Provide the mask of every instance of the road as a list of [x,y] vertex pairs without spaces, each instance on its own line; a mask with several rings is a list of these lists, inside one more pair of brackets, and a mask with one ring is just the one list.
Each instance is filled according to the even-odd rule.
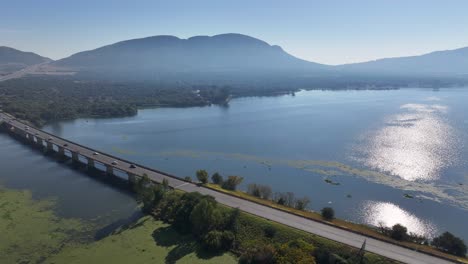
[[[366,250],[404,263],[419,264],[435,264],[454,263],[449,261],[411,250],[389,243],[374,239],[308,219],[255,203],[202,187],[184,181],[168,174],[136,164],[136,168],[130,168],[131,162],[98,151],[61,138],[32,127],[26,128],[26,124],[11,117],[4,113],[0,113],[0,120],[9,124],[18,132],[26,132],[44,140],[63,147],[67,150],[77,152],[81,155],[87,158],[92,159],[105,165],[111,166],[124,172],[140,175],[146,174],[151,179],[157,182],[162,182],[163,179],[167,179],[171,187],[188,192],[199,192],[203,194],[212,196],[220,203],[230,207],[237,208],[245,212],[314,234],[357,248],[361,247],[362,243],[366,240]],[[118,161],[116,165],[111,164],[114,161]],[[94,152],[100,153],[96,156]]]

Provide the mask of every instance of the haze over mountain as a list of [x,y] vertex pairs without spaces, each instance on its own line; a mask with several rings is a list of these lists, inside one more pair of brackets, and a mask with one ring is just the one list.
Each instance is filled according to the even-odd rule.
[[272,46],[265,42],[249,36],[238,34],[224,34],[213,36],[198,36],[183,40],[173,36],[158,36],[124,41],[92,50],[78,53],[67,58],[56,61],[53,65],[80,71],[127,74],[150,75],[155,75],[163,73],[260,73],[283,72],[308,72],[326,70],[328,66],[299,59],[287,53],[278,46]]
[[341,75],[351,76],[355,75],[386,76],[417,76],[438,75],[453,76],[468,74],[468,47],[455,50],[439,51],[419,56],[382,59],[368,62],[335,66],[331,66],[307,61],[297,58],[287,53],[279,46],[270,45],[264,41],[248,36],[240,34],[223,34],[212,36],[197,36],[186,39],[182,39],[172,36],[156,36],[138,39],[127,40],[92,50],[78,53],[50,64],[56,67],[61,67],[74,71],[124,78],[150,78],[168,75],[173,77],[178,74],[198,75],[211,74],[239,76],[261,74],[259,75],[292,76],[327,77]]
[[[369,62],[332,66],[302,60],[287,53],[280,47],[246,35],[232,33],[212,36],[197,36],[186,39],[182,39],[172,36],[157,36],[123,41],[88,51],[79,52],[69,57],[40,66],[35,73],[60,74],[68,72],[77,72],[77,76],[118,80],[160,80],[193,83],[238,85],[276,85],[280,86],[289,85],[294,82],[296,86],[325,85],[332,83],[336,86],[350,84],[354,87],[363,83],[378,83],[383,86],[403,80],[398,85],[417,82],[423,78],[433,80],[438,77],[453,78],[468,78],[468,47],[454,50],[438,51],[418,56],[381,59]],[[0,47],[0,69],[12,71],[50,60],[33,53],[28,53],[5,47]],[[386,80],[384,85],[380,80]]]
[[438,51],[418,56],[414,56],[380,59],[374,61],[336,66],[337,69],[347,72],[356,73],[382,74],[389,75],[399,75],[403,76],[414,75],[468,75],[468,47],[458,49],[442,51]]
[[31,52],[24,52],[10,47],[0,46],[0,75],[4,75],[9,73],[23,69],[30,66],[50,61],[52,61],[48,58],[43,57]]

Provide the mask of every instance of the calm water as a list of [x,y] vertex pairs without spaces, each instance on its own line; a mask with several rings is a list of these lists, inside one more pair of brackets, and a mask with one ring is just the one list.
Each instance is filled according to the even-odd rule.
[[[332,206],[339,217],[359,222],[377,225],[381,222],[387,225],[400,223],[408,227],[410,231],[429,236],[448,230],[468,240],[467,224],[468,216],[468,151],[465,146],[468,141],[468,89],[445,89],[438,91],[423,89],[409,89],[389,91],[318,91],[300,92],[293,96],[234,99],[228,107],[173,108],[140,110],[137,116],[128,118],[102,119],[82,119],[49,125],[45,129],[53,133],[116,155],[181,176],[193,176],[196,169],[206,169],[211,173],[218,171],[224,175],[239,175],[244,177],[243,189],[250,183],[268,184],[276,191],[292,191],[298,196],[308,196],[311,200],[310,209],[318,210],[325,206]],[[41,178],[56,178],[60,181],[52,186],[43,186],[45,190],[60,188],[61,192],[73,191],[80,193],[87,189],[91,180],[52,162],[43,163],[41,157],[32,156],[27,160],[20,160],[29,150],[20,148],[5,136],[0,136],[0,143],[10,148],[0,150],[0,155],[6,156],[11,169],[7,172],[13,182],[23,182],[15,177],[20,174],[28,180],[35,179],[30,185],[41,184]],[[121,203],[123,207],[133,205],[128,199],[115,200],[114,193],[105,186],[94,186],[96,192],[104,192],[114,206]],[[102,205],[80,203],[99,211]],[[415,198],[405,198],[406,193]],[[326,183],[326,179],[336,184]]]

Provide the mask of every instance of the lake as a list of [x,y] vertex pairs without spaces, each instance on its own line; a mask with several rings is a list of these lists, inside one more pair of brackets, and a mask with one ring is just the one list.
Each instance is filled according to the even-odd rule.
[[[361,223],[390,226],[397,223],[407,226],[409,231],[430,237],[447,230],[468,240],[468,163],[468,151],[465,145],[468,141],[468,88],[439,89],[407,89],[382,91],[301,91],[292,96],[238,98],[231,101],[227,107],[217,106],[190,108],[141,109],[135,117],[104,119],[79,119],[46,125],[45,130],[73,141],[183,177],[194,176],[197,169],[206,169],[210,174],[216,171],[225,176],[236,175],[244,177],[241,189],[245,190],[250,183],[267,184],[276,192],[294,192],[297,197],[307,196],[311,200],[310,209],[319,210],[327,205],[333,207],[338,217]],[[53,188],[56,192],[86,192],[82,199],[90,199],[89,192],[108,196],[116,210],[128,212],[135,205],[127,197],[101,184],[88,187],[92,180],[51,161],[45,164],[37,157],[21,158],[31,151],[16,147],[14,142],[3,134],[0,139],[7,148],[2,148],[0,155],[9,155],[8,163],[10,177],[7,181],[46,190]],[[85,211],[91,215],[100,211],[105,204],[88,203]],[[56,179],[54,186],[41,186],[43,177]],[[18,173],[30,175],[27,177],[15,178]]]

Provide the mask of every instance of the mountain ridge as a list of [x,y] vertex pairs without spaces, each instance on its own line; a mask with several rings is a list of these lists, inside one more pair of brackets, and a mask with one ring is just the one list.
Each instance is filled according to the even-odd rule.
[[51,61],[51,59],[44,57],[32,52],[27,52],[23,51],[13,48],[5,46],[0,46],[0,75],[6,75],[23,69],[30,66]]

